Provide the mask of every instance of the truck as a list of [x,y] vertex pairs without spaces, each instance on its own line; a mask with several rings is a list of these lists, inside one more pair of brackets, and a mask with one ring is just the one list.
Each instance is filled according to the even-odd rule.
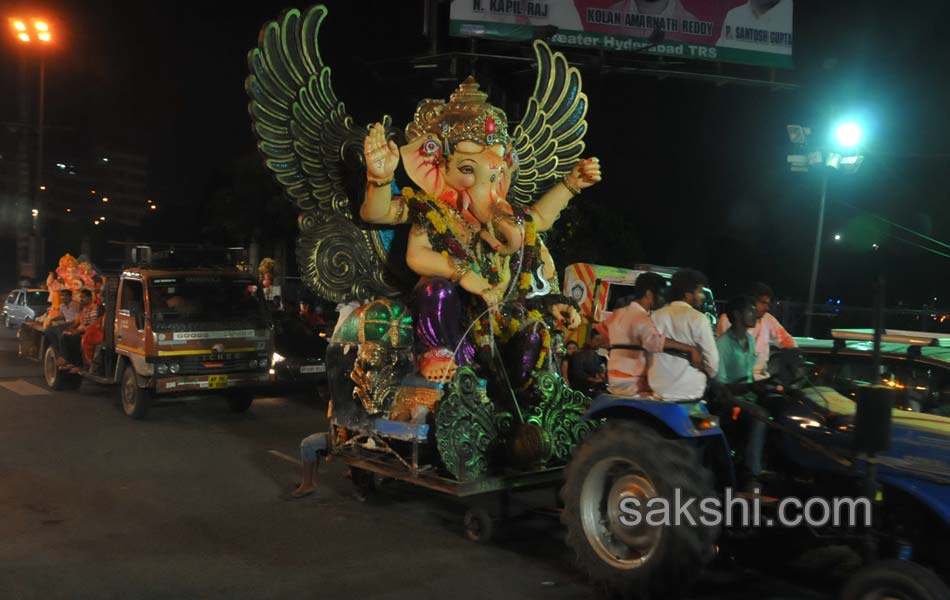
[[[593,334],[594,328],[611,314],[611,309],[615,299],[630,295],[637,278],[641,273],[654,272],[669,280],[678,269],[648,264],[638,264],[631,268],[625,268],[583,263],[575,263],[566,267],[563,288],[564,294],[576,301],[579,307],[582,321],[580,326],[570,332],[564,341],[574,341],[581,347],[586,346]],[[718,319],[718,312],[712,289],[705,287],[705,299],[703,310],[715,330]]]
[[[253,276],[230,265],[166,251],[153,254],[149,246],[134,248],[131,262],[120,271],[106,276],[101,299],[104,307],[103,338],[90,365],[79,366],[78,352],[65,352],[70,357],[60,357],[60,350],[38,321],[24,323],[18,331],[18,352],[21,357],[41,361],[46,385],[53,390],[77,389],[84,378],[98,384],[118,387],[122,408],[129,418],[143,419],[154,402],[177,396],[224,394],[232,411],[247,411],[256,393],[270,385],[274,340],[272,323],[257,281]],[[75,338],[62,347],[78,343]]]

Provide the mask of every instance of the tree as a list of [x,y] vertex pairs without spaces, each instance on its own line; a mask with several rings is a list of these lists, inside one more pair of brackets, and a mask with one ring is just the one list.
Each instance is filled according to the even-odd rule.
[[221,174],[221,183],[212,191],[204,208],[203,228],[202,233],[207,238],[221,243],[247,245],[252,242],[268,244],[296,236],[296,210],[282,194],[282,190],[264,166],[260,157],[255,153],[245,155],[234,161],[228,170]]

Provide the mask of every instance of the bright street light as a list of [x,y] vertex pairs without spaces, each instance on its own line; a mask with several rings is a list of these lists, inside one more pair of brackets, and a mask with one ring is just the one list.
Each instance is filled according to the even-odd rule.
[[853,121],[847,121],[839,124],[835,131],[835,136],[839,144],[844,148],[854,148],[860,143],[863,131],[859,125]]
[[[39,41],[46,43],[52,42],[52,38],[48,22],[41,20],[32,20],[32,32]],[[30,43],[34,40],[31,34],[30,29],[24,21],[19,19],[12,19],[11,23],[17,38],[24,43]]]
[[[823,237],[824,217],[829,177],[829,173],[839,171],[849,174],[855,173],[860,167],[864,157],[857,153],[856,147],[860,144],[862,136],[862,128],[857,122],[849,120],[840,122],[833,130],[837,145],[837,152],[827,148],[809,146],[808,139],[812,132],[810,128],[791,124],[786,127],[789,140],[796,148],[795,153],[787,155],[787,161],[792,172],[807,172],[816,165],[821,171],[821,190],[817,228],[810,280],[804,335],[807,337],[811,335],[812,318],[814,313],[814,303]],[[841,234],[834,234],[834,241],[839,242],[843,239]]]
[[31,213],[33,217],[37,217],[39,214],[39,210],[37,209],[32,209]]

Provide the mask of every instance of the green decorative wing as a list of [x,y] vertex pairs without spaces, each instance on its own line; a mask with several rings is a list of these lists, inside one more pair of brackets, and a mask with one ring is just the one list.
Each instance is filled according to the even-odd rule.
[[534,91],[528,102],[524,117],[514,131],[514,148],[519,158],[519,168],[509,191],[509,199],[522,204],[532,203],[545,191],[571,170],[584,151],[583,138],[587,131],[586,117],[588,106],[587,96],[582,92],[580,72],[574,67],[570,67],[564,54],[554,51],[543,41],[534,41],[538,72]]
[[[352,197],[359,193],[357,185],[346,185],[363,168],[362,145],[365,129],[356,127],[332,89],[330,68],[323,63],[318,46],[319,29],[328,11],[323,5],[316,5],[302,12],[296,9],[284,11],[278,19],[266,23],[260,32],[258,46],[247,54],[250,73],[245,82],[253,130],[266,165],[283,188],[286,195],[300,210],[297,258],[303,279],[320,296],[338,302],[393,295],[398,292],[384,268],[388,251],[384,233],[361,223],[354,215]],[[387,116],[383,124],[390,130],[390,120]]]
[[535,390],[541,399],[531,409],[525,422],[535,424],[550,435],[553,456],[560,461],[565,461],[569,458],[573,448],[583,440],[596,426],[595,422],[582,419],[590,404],[590,398],[578,391],[569,388],[561,377],[548,371],[533,373],[536,381]]
[[446,387],[446,393],[436,406],[435,435],[440,456],[447,470],[459,480],[466,481],[477,479],[489,473],[491,455],[502,434],[511,426],[511,413],[496,413],[493,405],[480,381],[471,368],[463,367],[458,370],[453,379]]

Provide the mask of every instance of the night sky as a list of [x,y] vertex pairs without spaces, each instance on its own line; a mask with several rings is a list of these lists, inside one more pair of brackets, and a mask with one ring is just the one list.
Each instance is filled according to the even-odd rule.
[[[888,275],[888,303],[918,306],[927,302],[950,307],[949,260],[906,244],[893,236],[950,252],[897,229],[887,235],[865,211],[950,243],[950,82],[950,42],[943,28],[950,20],[950,10],[944,1],[909,3],[796,1],[795,70],[779,72],[776,78],[801,85],[797,92],[583,71],[590,101],[588,150],[604,162],[605,183],[579,198],[580,210],[589,210],[598,235],[576,249],[570,259],[620,265],[644,262],[701,268],[724,298],[754,279],[770,281],[780,297],[803,298],[806,294],[817,215],[819,184],[817,176],[788,173],[786,123],[823,125],[835,111],[858,109],[868,116],[869,136],[865,164],[857,175],[831,180],[825,238],[843,231],[846,243],[825,245],[818,297],[839,297],[846,303],[868,303],[873,272],[880,265]],[[164,221],[177,223],[176,236],[198,235],[193,214],[204,204],[235,160],[254,151],[243,88],[246,52],[255,45],[260,25],[287,7],[306,4],[162,2],[48,2],[49,18],[68,33],[49,62],[47,118],[51,127],[73,128],[91,137],[140,149],[150,158],[150,190],[162,205]],[[410,118],[417,98],[446,96],[455,83],[426,81],[400,61],[377,64],[382,59],[419,54],[427,48],[422,33],[422,1],[331,1],[322,48],[324,58],[333,68],[337,93],[360,124],[390,113],[401,128]],[[509,88],[508,101],[533,82],[533,75],[491,72],[486,86]],[[4,58],[0,76],[12,83],[12,68]],[[444,39],[449,46],[464,49],[465,41]]]

